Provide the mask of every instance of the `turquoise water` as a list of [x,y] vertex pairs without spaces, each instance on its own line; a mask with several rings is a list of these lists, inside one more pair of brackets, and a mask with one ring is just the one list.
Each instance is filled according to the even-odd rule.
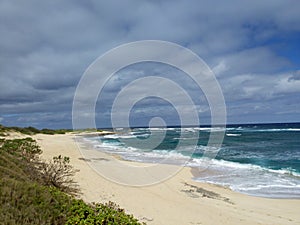
[[[208,127],[174,128],[136,128],[129,130],[119,129],[116,134],[103,136],[92,140],[96,147],[107,152],[118,154],[124,158],[130,160],[144,162],[178,164],[198,168],[200,172],[194,179],[197,181],[213,183],[227,186],[236,191],[252,195],[277,198],[300,198],[300,123],[290,123],[288,124],[268,124],[246,125],[237,125],[227,126],[223,143],[218,153],[214,159],[208,159],[203,157],[204,152],[208,149],[207,144],[209,136],[212,132],[221,132],[217,129],[212,129]],[[204,166],[209,165],[208,169],[210,173],[204,171]]]

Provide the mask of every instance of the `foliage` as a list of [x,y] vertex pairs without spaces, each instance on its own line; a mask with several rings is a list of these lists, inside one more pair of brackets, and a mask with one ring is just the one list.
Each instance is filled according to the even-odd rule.
[[28,181],[21,181],[14,179],[5,178],[0,180],[0,203],[1,207],[0,214],[0,218],[3,224],[64,224],[67,219],[66,216],[68,212],[68,207],[70,207],[72,202],[71,198],[67,195],[55,188],[43,186],[37,183]]
[[75,194],[79,191],[78,186],[74,181],[73,178],[76,172],[70,164],[70,157],[62,157],[61,155],[54,157],[50,162],[46,162],[40,159],[39,156],[42,152],[36,141],[31,138],[26,138],[22,139],[5,140],[5,139],[0,140],[1,150],[15,157],[15,159],[19,159],[18,165],[31,179],[43,185],[49,186],[53,186],[67,193],[76,195]]
[[62,157],[60,154],[59,156],[53,157],[52,161],[51,161],[47,163],[40,163],[38,168],[39,168],[41,179],[40,179],[43,184],[46,185],[50,186],[54,186],[65,192],[76,195],[79,191],[78,186],[74,180],[73,179],[73,175],[74,177],[76,171],[73,168],[70,164],[70,158],[65,156],[66,157]]
[[103,225],[110,224],[126,225],[129,224],[136,225],[140,224],[137,219],[130,215],[125,214],[124,209],[119,208],[119,206],[112,202],[109,202],[105,204],[98,204],[88,205],[81,200],[74,202],[70,210],[69,218],[66,223],[67,225],[80,224],[85,224],[90,225],[95,224],[99,224]]
[[37,156],[43,152],[37,144],[36,141],[31,138],[25,138],[23,139],[11,139],[13,140],[7,139],[8,140],[2,139],[0,142],[2,149],[7,152],[13,155],[24,158],[26,161],[30,161],[37,160]]
[[17,179],[18,178],[23,180],[29,179],[29,177],[35,178],[38,173],[36,166],[36,164],[39,160],[39,155],[42,151],[35,141],[31,138],[26,138],[22,139],[12,139],[14,140],[6,139],[0,139],[0,169],[1,167],[0,173],[1,177],[8,177]]
[[12,140],[4,139],[0,139],[0,218],[1,224],[78,224],[98,224],[102,225],[113,224],[140,224],[133,216],[125,214],[124,210],[119,208],[116,204],[110,202],[106,204],[97,204],[89,205],[67,193],[73,193],[78,189],[73,189],[75,184],[72,179],[75,172],[70,164],[70,160],[68,157],[58,156],[53,158],[53,160],[47,163],[41,160],[39,156],[42,152],[40,148],[33,139],[29,138],[17,139]]
[[55,130],[51,129],[47,129],[45,128],[40,130],[34,127],[28,126],[30,127],[6,127],[0,124],[0,136],[6,136],[6,133],[9,132],[19,132],[23,134],[30,135],[39,134],[37,133],[53,135],[56,134],[64,134],[73,130],[69,129],[57,129]]
[[6,135],[5,130],[6,132],[6,128],[2,125],[0,123],[0,136],[5,137]]

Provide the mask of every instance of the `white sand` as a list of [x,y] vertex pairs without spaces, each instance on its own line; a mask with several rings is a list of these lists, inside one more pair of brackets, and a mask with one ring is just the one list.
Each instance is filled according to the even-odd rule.
[[[101,169],[112,170],[116,166],[114,157],[94,150],[85,146],[81,146],[81,150],[85,151],[85,156],[82,155],[77,144],[74,140],[75,134],[57,135],[45,135],[39,134],[33,136],[41,146],[43,151],[42,157],[46,159],[50,159],[54,156],[59,155],[69,156],[74,167],[79,170],[75,177],[82,191],[82,197],[85,201],[92,202],[103,202],[114,201],[122,207],[126,209],[126,212],[132,214],[141,221],[151,224],[160,225],[177,225],[198,224],[227,225],[244,224],[254,225],[258,224],[269,225],[277,225],[300,224],[300,200],[284,199],[269,199],[249,196],[237,193],[225,188],[207,184],[204,184],[192,181],[191,168],[184,168],[174,176],[166,181],[153,185],[145,187],[133,187],[121,185],[108,180],[96,172],[88,163],[93,163]],[[130,170],[126,171],[128,167],[124,167],[122,176],[126,174],[132,179],[134,184],[139,176],[132,175]]]

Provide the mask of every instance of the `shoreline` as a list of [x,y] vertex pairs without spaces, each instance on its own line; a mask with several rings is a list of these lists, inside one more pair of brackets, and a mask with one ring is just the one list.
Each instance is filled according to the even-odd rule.
[[[178,173],[167,180],[161,183],[140,187],[135,187],[122,185],[112,182],[95,171],[89,164],[93,162],[106,168],[113,168],[114,156],[92,149],[88,146],[79,146],[74,139],[77,134],[53,135],[47,135],[39,134],[32,137],[39,143],[43,151],[42,157],[48,160],[59,154],[71,157],[71,164],[80,171],[75,175],[75,179],[78,183],[82,192],[80,197],[87,202],[105,202],[112,201],[117,203],[129,213],[132,214],[142,222],[149,224],[250,224],[300,224],[300,218],[298,211],[300,204],[300,199],[275,199],[250,196],[233,191],[228,188],[206,183],[200,183],[193,180],[193,169],[188,167],[182,168]],[[82,156],[81,150],[88,152],[90,157]],[[142,163],[124,162],[136,165],[148,165]]]
[[[78,140],[77,141],[84,145],[87,145],[88,147],[112,156],[117,160],[135,163],[135,162],[141,165],[144,164],[148,164],[149,167],[157,165],[157,164],[173,166],[178,166],[178,168],[186,167],[191,169],[191,172],[193,176],[193,181],[203,183],[207,183],[218,186],[228,188],[233,191],[239,193],[251,196],[258,197],[273,199],[300,199],[299,194],[295,194],[282,192],[280,194],[275,192],[269,192],[265,191],[254,193],[256,192],[251,192],[251,187],[250,191],[240,190],[231,184],[225,185],[221,183],[205,181],[201,180],[201,177],[208,177],[211,175],[215,176],[219,174],[221,175],[220,171],[216,170],[212,168],[212,164],[206,164],[202,162],[202,166],[194,166],[189,163],[191,161],[182,162],[183,164],[177,162],[165,161],[163,160],[157,163],[153,161],[136,160],[126,158],[126,155],[118,154],[118,152],[114,153],[104,150],[103,146],[97,147],[95,146],[94,141],[89,140],[90,137],[96,137],[109,134],[117,134],[113,132],[108,132],[106,133],[95,133],[92,135],[87,135],[84,133],[77,136]],[[99,145],[98,141],[96,141],[96,145]],[[246,164],[246,165],[254,166],[250,164]],[[161,169],[166,169],[165,167]],[[200,181],[198,180],[200,177]]]

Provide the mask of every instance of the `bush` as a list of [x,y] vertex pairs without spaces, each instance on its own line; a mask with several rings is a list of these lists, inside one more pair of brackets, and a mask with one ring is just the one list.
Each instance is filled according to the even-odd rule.
[[6,136],[7,131],[8,132],[12,132],[14,131],[19,132],[23,134],[30,135],[38,134],[39,133],[52,135],[57,134],[64,134],[73,130],[69,129],[58,129],[56,130],[44,128],[45,129],[40,130],[34,127],[28,126],[30,127],[6,127],[0,124],[0,136]]
[[49,163],[43,162],[39,164],[39,168],[41,179],[40,177],[41,182],[45,185],[52,186],[56,187],[62,191],[75,195],[78,194],[79,190],[78,186],[74,180],[73,181],[73,176],[74,176],[76,172],[72,166],[70,164],[70,158],[65,156],[64,158],[60,155],[56,157],[53,157],[52,161],[48,162]]
[[77,193],[78,190],[76,184],[72,179],[75,172],[73,168],[70,164],[70,158],[61,156],[53,157],[53,160],[48,163],[40,160],[39,156],[42,152],[40,148],[33,139],[29,138],[17,139],[12,140],[0,139],[0,218],[1,224],[20,224],[24,225],[35,224],[94,224],[105,225],[110,224],[114,225],[131,224],[141,224],[132,215],[128,215],[114,203],[110,202],[106,204],[87,204],[80,200],[74,198],[71,194]]
[[35,182],[23,181],[5,178],[0,180],[0,201],[1,207],[0,214],[1,224],[64,224],[67,219],[68,209],[72,203],[72,199],[65,194],[54,188],[42,186]]
[[25,171],[27,175],[33,180],[43,185],[56,187],[62,191],[67,193],[77,195],[75,194],[79,191],[78,186],[75,181],[74,183],[73,177],[76,172],[70,164],[70,157],[62,157],[61,155],[54,157],[50,162],[46,162],[40,159],[40,155],[42,151],[35,141],[31,138],[25,138],[23,139],[16,139],[10,140],[0,139],[1,150],[9,154],[5,157],[7,158],[13,156],[14,161],[18,160],[16,167]]
[[38,145],[37,145],[36,141],[31,138],[26,138],[22,139],[11,139],[13,140],[5,139],[1,139],[0,141],[0,145],[3,151],[9,152],[8,153],[24,159],[29,162],[30,161],[34,161],[38,160],[39,156],[42,152],[42,151]]
[[125,214],[124,209],[119,208],[119,206],[112,202],[108,202],[107,204],[98,204],[88,205],[81,200],[77,200],[79,201],[74,202],[72,206],[68,215],[68,219],[66,225],[80,224],[91,225],[97,224],[102,225],[112,224],[119,225],[129,225],[127,224],[137,225],[142,224],[131,215]]

